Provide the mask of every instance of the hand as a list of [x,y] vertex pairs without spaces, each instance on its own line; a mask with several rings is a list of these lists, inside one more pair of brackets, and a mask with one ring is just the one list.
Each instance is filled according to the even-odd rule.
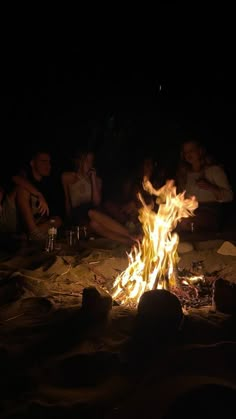
[[43,195],[41,193],[38,197],[38,203],[39,201],[38,210],[41,216],[46,215],[48,216],[49,214],[49,210],[48,205]]
[[196,182],[199,188],[206,190],[210,190],[212,186],[210,182],[209,182],[205,179],[198,179],[200,180],[196,180]]
[[88,172],[89,177],[94,178],[96,177],[96,169],[95,168],[91,168]]

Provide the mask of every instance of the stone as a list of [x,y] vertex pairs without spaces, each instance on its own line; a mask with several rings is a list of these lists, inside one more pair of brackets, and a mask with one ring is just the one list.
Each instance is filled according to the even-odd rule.
[[192,243],[188,242],[180,242],[178,246],[178,253],[181,254],[187,253],[193,251],[194,248],[193,247]]
[[87,314],[93,317],[98,317],[107,315],[112,308],[112,299],[110,295],[104,292],[100,291],[95,287],[86,287],[88,288],[84,288],[82,298],[82,310]]
[[183,317],[183,313],[180,300],[173,294],[165,289],[146,291],[141,297],[139,302],[137,311],[136,332],[141,338],[147,338],[151,340],[165,341],[168,341],[175,337],[180,327]]
[[213,295],[216,310],[226,314],[236,314],[236,284],[230,282],[222,278],[220,278],[215,281]]

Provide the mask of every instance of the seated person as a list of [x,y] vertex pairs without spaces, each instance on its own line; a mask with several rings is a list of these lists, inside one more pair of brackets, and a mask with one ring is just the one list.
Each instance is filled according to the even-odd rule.
[[40,204],[37,197],[28,190],[19,185],[17,188],[16,200],[24,231],[26,232],[30,240],[43,240],[47,237],[47,233],[49,226],[50,218],[55,219],[55,226],[60,227],[62,223],[61,218],[55,214],[55,207],[52,211],[53,200],[57,201],[56,191],[53,187],[53,183],[50,181],[51,167],[50,154],[44,150],[35,152],[30,162],[30,170],[25,173],[29,182],[43,195],[48,205],[50,217],[48,217],[48,212],[44,215],[40,210]]
[[182,147],[180,164],[177,173],[177,188],[178,192],[186,191],[185,197],[195,196],[198,202],[199,206],[194,213],[194,217],[183,219],[177,227],[177,231],[199,231],[206,230],[215,232],[218,228],[222,204],[233,200],[233,193],[226,174],[222,167],[214,162],[206,153],[205,149],[201,144],[194,140],[190,140],[183,143]]
[[151,195],[143,189],[143,181],[145,177],[149,179],[154,187],[159,188],[164,183],[164,179],[162,179],[162,172],[158,173],[157,174],[156,167],[157,166],[152,157],[147,156],[139,163],[138,167],[131,172],[129,168],[129,173],[125,173],[118,178],[118,185],[110,184],[111,190],[108,195],[103,204],[106,212],[132,231],[140,235],[141,227],[139,220],[139,210],[142,204],[138,197],[139,192],[146,203],[156,205]]
[[106,213],[120,223],[128,228],[132,225],[133,227],[133,231],[135,230],[137,223],[139,226],[138,215],[138,205],[137,192],[136,187],[134,190],[134,183],[132,173],[128,173],[121,173],[114,179],[108,179],[105,189],[105,196],[103,204],[103,208]]
[[75,162],[75,170],[68,172],[64,172],[62,175],[62,181],[65,197],[65,206],[68,222],[73,225],[85,225],[89,227],[90,231],[96,233],[101,236],[123,243],[132,244],[135,240],[129,232],[128,229],[101,211],[102,189],[102,180],[97,174],[94,165],[95,154],[91,151],[83,150],[76,155]]
[[19,175],[14,175],[16,176],[12,176],[10,184],[0,187],[0,233],[20,233],[19,228],[19,223],[16,205],[16,201],[17,187],[24,189],[37,199],[38,203],[38,210],[41,216],[48,215],[49,211],[47,203],[42,193],[32,184],[25,178]]

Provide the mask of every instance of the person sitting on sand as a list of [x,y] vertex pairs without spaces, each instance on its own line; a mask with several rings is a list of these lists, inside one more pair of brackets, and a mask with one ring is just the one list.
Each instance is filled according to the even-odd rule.
[[77,153],[75,160],[75,169],[72,171],[62,173],[62,182],[65,198],[65,206],[68,222],[73,225],[87,225],[90,231],[99,235],[122,243],[133,244],[136,238],[131,235],[127,228],[109,216],[101,209],[102,193],[102,179],[98,176],[94,165],[95,155],[93,151],[83,150]]
[[159,171],[156,170],[158,166],[153,157],[148,155],[138,162],[138,166],[131,171],[129,167],[129,172],[119,173],[119,177],[117,177],[117,185],[113,181],[110,185],[110,191],[104,201],[103,206],[106,212],[111,216],[124,225],[133,233],[141,236],[141,225],[139,219],[139,211],[142,204],[138,196],[140,194],[145,202],[145,203],[154,205],[155,201],[151,195],[143,189],[143,184],[144,178],[149,179],[153,186],[157,188],[163,185],[161,180]]
[[182,220],[178,227],[178,231],[191,231],[194,224],[194,230],[199,231],[217,231],[221,212],[222,203],[232,202],[234,196],[227,176],[221,165],[215,163],[206,153],[205,147],[195,140],[187,140],[182,144],[181,153],[181,157],[176,177],[177,187],[178,192],[186,191],[186,197],[195,196],[198,202],[199,206],[195,211],[194,216]]
[[51,161],[49,151],[39,150],[34,153],[30,162],[30,168],[29,173],[26,173],[28,179],[40,192],[45,198],[47,203],[49,203],[47,212],[43,214],[40,208],[40,202],[37,196],[33,194],[28,190],[19,185],[17,189],[16,201],[24,231],[25,231],[30,240],[42,240],[46,239],[51,217],[55,220],[55,227],[60,227],[62,223],[61,217],[52,212],[53,200],[57,201],[57,188],[54,189],[53,183],[50,181],[51,167]]
[[19,188],[26,191],[37,199],[38,205],[38,211],[41,217],[49,214],[49,210],[48,205],[43,195],[30,181],[23,177],[19,175],[14,175],[11,179],[10,185],[7,187],[0,186],[0,233],[11,233],[15,234],[20,233],[20,229],[16,202],[17,191]]

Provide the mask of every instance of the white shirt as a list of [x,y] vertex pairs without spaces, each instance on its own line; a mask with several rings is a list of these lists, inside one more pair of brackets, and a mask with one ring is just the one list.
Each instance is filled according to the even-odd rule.
[[[198,172],[189,172],[187,175],[187,180],[185,189],[186,191],[186,196],[195,196],[198,202],[202,203],[205,202],[231,202],[233,199],[233,193],[227,177],[224,171],[221,167],[216,165],[212,165],[204,169],[204,171]],[[211,183],[221,188],[221,199],[217,200],[214,193],[209,190],[201,189],[196,182],[199,178],[204,178]]]
[[80,176],[79,176],[75,183],[69,185],[69,191],[72,207],[72,208],[76,208],[82,204],[86,204],[91,202],[92,200],[92,188],[91,181],[88,177]]

